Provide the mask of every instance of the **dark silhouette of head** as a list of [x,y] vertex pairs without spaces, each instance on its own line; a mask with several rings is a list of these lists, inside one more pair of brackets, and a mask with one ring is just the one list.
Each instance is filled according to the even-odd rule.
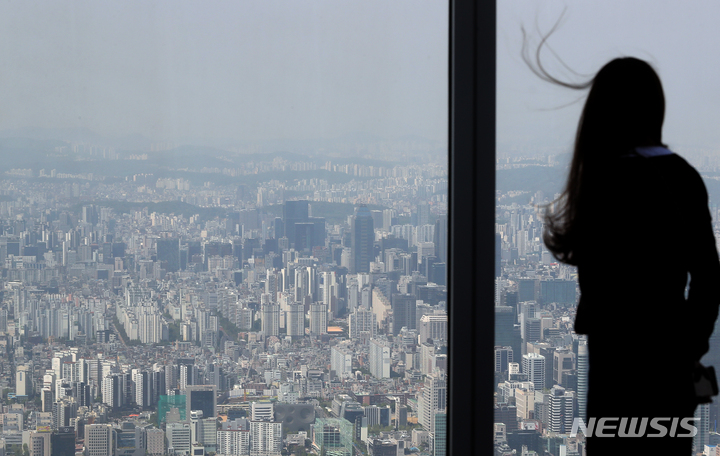
[[546,213],[544,239],[546,245],[558,260],[571,264],[577,264],[578,229],[582,224],[584,215],[592,204],[592,194],[598,194],[601,187],[607,183],[620,156],[630,153],[635,147],[661,145],[665,105],[662,84],[656,72],[647,62],[633,57],[616,58],[607,64],[589,81],[582,84],[572,84],[561,82],[551,76],[539,65],[542,78],[575,89],[590,88],[579,122],[568,179],[561,199],[553,210]]
[[584,107],[578,128],[575,151],[582,153],[592,149],[605,150],[605,154],[626,154],[626,149],[644,145],[661,145],[661,132],[664,118],[665,104],[662,85],[657,74],[647,62],[633,57],[613,59],[603,67],[592,80],[587,100]]

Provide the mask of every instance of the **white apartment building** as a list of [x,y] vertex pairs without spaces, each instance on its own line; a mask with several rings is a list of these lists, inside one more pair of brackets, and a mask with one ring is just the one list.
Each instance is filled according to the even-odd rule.
[[369,357],[370,371],[373,376],[377,378],[390,378],[391,356],[391,350],[389,344],[384,341],[376,339],[371,339],[369,346]]
[[282,423],[269,421],[251,421],[250,428],[250,456],[280,456],[282,448]]

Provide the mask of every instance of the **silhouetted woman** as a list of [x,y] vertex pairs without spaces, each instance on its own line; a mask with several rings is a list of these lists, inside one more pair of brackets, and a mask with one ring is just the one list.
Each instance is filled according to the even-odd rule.
[[[615,59],[605,65],[586,86],[590,89],[578,126],[568,180],[561,200],[545,219],[544,242],[559,261],[577,266],[581,293],[575,323],[575,332],[588,335],[590,364],[586,422],[593,418],[692,418],[697,403],[692,376],[695,365],[708,350],[708,341],[718,314],[720,269],[705,186],[695,169],[661,143],[665,104],[660,78],[648,63],[631,57]],[[670,436],[690,432],[668,420],[656,421],[669,430],[663,438],[606,438],[594,436],[587,443],[591,456],[629,454],[691,455],[693,438]],[[605,434],[618,434],[618,420],[606,422]],[[646,434],[662,433],[646,421]],[[558,83],[539,66],[538,75]],[[643,420],[636,421],[635,431],[641,430]]]

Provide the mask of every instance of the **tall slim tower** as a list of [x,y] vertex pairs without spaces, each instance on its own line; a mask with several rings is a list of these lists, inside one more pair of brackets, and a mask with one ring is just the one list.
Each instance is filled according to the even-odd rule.
[[262,310],[262,330],[266,337],[279,335],[279,326],[280,306],[275,304],[268,304],[263,305]]
[[436,370],[427,377],[422,393],[418,399],[418,409],[419,407],[418,418],[420,423],[428,432],[435,433],[435,415],[440,412],[446,411],[447,403],[447,379],[444,371]]
[[697,429],[697,433],[693,438],[693,444],[695,452],[699,453],[703,452],[705,445],[709,445],[710,417],[709,411],[710,409],[710,404],[699,404],[696,409],[694,416],[696,418],[694,425]]
[[392,302],[393,320],[392,331],[393,335],[398,335],[404,326],[408,329],[417,329],[416,300],[418,299],[414,296],[409,294],[392,294]]
[[355,208],[355,213],[353,217],[351,229],[351,252],[350,273],[357,273],[361,272],[368,273],[370,270],[370,263],[373,259],[374,231],[374,225],[372,216],[370,211],[365,205],[361,205]]
[[578,405],[578,413],[580,418],[586,419],[587,390],[588,386],[588,374],[589,370],[588,351],[587,341],[579,341],[577,363],[577,373],[578,377],[577,381]]
[[323,304],[310,304],[310,334],[318,335],[327,333],[327,306]]
[[305,319],[304,306],[301,304],[290,304],[289,309],[286,314],[287,324],[287,336],[304,336],[305,332],[304,329]]
[[370,370],[372,375],[377,378],[390,378],[391,349],[388,343],[385,340],[371,339],[369,346],[369,354],[368,358]]

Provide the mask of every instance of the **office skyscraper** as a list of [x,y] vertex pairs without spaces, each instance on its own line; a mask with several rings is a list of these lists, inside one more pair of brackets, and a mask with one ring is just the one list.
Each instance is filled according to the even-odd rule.
[[364,204],[355,208],[355,212],[352,220],[351,233],[351,252],[350,273],[357,273],[362,272],[366,273],[370,271],[370,263],[374,257],[373,253],[374,243],[374,228],[373,219],[369,210]]
[[447,380],[444,371],[436,371],[427,376],[422,393],[418,398],[418,420],[428,432],[435,433],[435,414],[446,411],[447,403]]
[[[181,453],[189,454],[191,447],[191,425],[187,422],[175,422],[166,424],[166,435],[168,442],[168,449],[171,448],[177,453]],[[106,454],[112,454],[111,452]]]
[[522,365],[523,373],[528,375],[528,381],[532,382],[536,390],[542,390],[545,386],[545,357],[536,353],[530,353],[522,356]]
[[156,243],[157,258],[159,262],[166,262],[166,270],[169,272],[177,272],[180,268],[180,256],[179,239],[167,238],[169,239],[158,239]]
[[508,370],[509,363],[513,363],[513,355],[514,355],[512,347],[508,346],[502,347],[496,346],[494,350],[495,354],[495,372],[504,372]]
[[558,434],[571,432],[574,412],[573,408],[574,400],[574,394],[571,392],[566,392],[564,388],[556,385],[551,390],[549,399],[548,422],[548,430]]
[[216,398],[216,385],[194,385],[192,386],[188,386],[185,391],[186,397],[186,416],[190,418],[192,410],[201,410],[203,413],[203,417],[208,418],[217,417],[216,408],[217,401]]
[[296,232],[295,223],[305,223],[309,222],[309,202],[306,200],[301,200],[299,201],[286,201],[283,207],[283,216],[284,234],[288,239],[291,246],[294,246],[296,242]]
[[500,346],[513,346],[513,333],[515,318],[515,308],[508,306],[495,306],[495,345]]
[[113,432],[111,424],[85,424],[85,438],[86,456],[105,456],[113,454]]
[[417,298],[413,295],[407,294],[392,294],[392,302],[393,320],[392,331],[393,335],[399,334],[401,329],[405,327],[408,329],[416,329],[417,318],[416,311],[416,302]]
[[51,456],[51,432],[42,432],[30,431],[29,439],[30,441],[28,445],[29,451],[30,456]]
[[436,218],[433,241],[435,250],[434,255],[438,258],[438,262],[447,263],[447,244],[448,240],[447,235],[447,215],[441,215]]

